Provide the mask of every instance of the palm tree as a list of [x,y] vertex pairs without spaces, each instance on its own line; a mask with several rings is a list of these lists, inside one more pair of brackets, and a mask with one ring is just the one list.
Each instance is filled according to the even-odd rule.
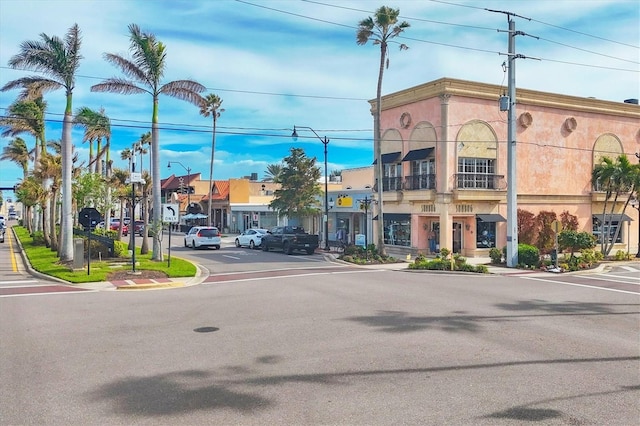
[[[43,190],[40,201],[42,206],[42,212],[43,234],[46,246],[56,250],[58,245],[55,227],[55,210],[57,189],[60,183],[61,169],[61,155],[54,155],[44,152],[38,166],[34,172],[33,176],[39,180],[42,186]],[[43,183],[49,179],[50,186],[45,189]]]
[[37,205],[41,198],[43,190],[41,182],[32,175],[30,175],[25,179],[19,183],[16,189],[16,198],[25,208],[28,213],[23,216],[25,226],[32,236],[34,231],[33,226],[33,219],[31,213],[30,213],[35,205]]
[[200,114],[205,117],[212,116],[213,118],[212,144],[211,148],[210,169],[208,197],[208,226],[212,226],[212,198],[213,176],[213,171],[215,147],[215,143],[217,119],[219,118],[224,109],[219,109],[223,101],[220,97],[214,94],[209,94],[201,99]]
[[42,91],[55,90],[64,87],[66,96],[66,105],[63,123],[62,146],[62,199],[61,242],[59,251],[60,261],[65,262],[73,261],[73,221],[72,198],[72,123],[72,96],[75,83],[75,75],[81,60],[80,50],[81,40],[79,26],[76,24],[68,30],[64,40],[56,36],[49,36],[43,33],[40,36],[42,40],[26,41],[20,45],[20,52],[9,59],[9,66],[13,68],[22,68],[45,74],[51,78],[38,76],[26,77],[10,82],[3,87],[4,90],[19,87],[37,87]]
[[[600,162],[594,168],[592,172],[592,184],[595,189],[602,189],[605,193],[605,199],[603,205],[603,210],[601,236],[601,251],[606,257],[610,253],[620,232],[621,227],[619,222],[618,226],[612,227],[613,215],[619,203],[619,197],[624,198],[622,211],[623,215],[634,194],[637,190],[638,178],[640,174],[640,165],[636,164],[631,164],[628,158],[625,154],[620,154],[615,161],[607,157],[603,157]],[[609,239],[609,230],[616,228],[613,237]],[[611,206],[607,215],[607,204],[611,200]]]
[[[108,181],[109,186],[113,187],[115,196],[120,201],[120,211],[119,213],[120,223],[123,223],[124,219],[124,207],[130,198],[128,191],[128,186],[126,182],[129,177],[129,171],[119,168],[115,168],[112,172],[111,176]],[[122,227],[118,232],[118,240],[122,239]],[[107,228],[108,230],[109,223],[105,222]]]
[[[405,21],[398,23],[399,9],[394,9],[386,6],[382,6],[376,10],[373,18],[369,17],[359,22],[356,36],[358,45],[364,45],[371,40],[374,44],[379,44],[381,53],[379,66],[376,101],[376,113],[374,117],[374,153],[377,161],[375,172],[377,183],[378,201],[378,251],[385,256],[384,239],[383,200],[383,187],[382,183],[383,173],[383,166],[381,158],[381,131],[380,127],[381,105],[381,96],[384,68],[389,66],[388,45],[393,39],[401,34],[410,24]],[[409,49],[405,44],[399,43],[400,50]]]
[[5,146],[0,156],[0,160],[9,160],[19,165],[23,171],[23,179],[26,179],[28,175],[28,164],[32,157],[28,149],[25,141],[21,137],[16,137]]
[[[124,94],[150,94],[153,100],[151,142],[152,170],[153,219],[154,227],[160,227],[162,218],[159,140],[158,111],[159,94],[165,94],[198,105],[201,97],[199,94],[205,90],[204,86],[192,80],[178,80],[160,84],[166,65],[166,49],[164,44],[156,39],[155,35],[148,33],[143,33],[136,24],[129,25],[131,59],[115,54],[104,54],[106,60],[120,69],[130,79],[113,77],[91,87],[91,91],[98,92],[108,92]],[[163,257],[160,244],[160,233],[154,233],[153,251],[152,260],[162,261]]]
[[275,164],[268,164],[265,172],[266,178],[271,180],[276,183],[279,182],[279,179],[283,169],[283,165],[278,163],[273,163]]
[[34,162],[37,166],[41,152],[46,151],[45,140],[45,129],[44,118],[47,104],[41,96],[31,100],[18,99],[7,108],[6,116],[0,119],[0,127],[6,128],[1,134],[2,137],[10,137],[25,133],[32,135],[35,139],[34,156],[33,155]]
[[[102,108],[97,112],[87,107],[80,107],[76,112],[74,119],[74,124],[78,125],[84,128],[84,133],[83,142],[89,142],[89,170],[93,164],[94,173],[101,174],[101,158],[108,150],[110,143],[111,132],[109,119],[105,114]],[[97,154],[94,159],[93,141],[97,141]],[[103,150],[101,143],[103,138],[107,141]]]

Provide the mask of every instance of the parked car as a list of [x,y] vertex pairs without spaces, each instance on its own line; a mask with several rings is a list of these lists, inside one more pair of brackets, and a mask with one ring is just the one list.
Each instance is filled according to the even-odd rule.
[[287,254],[291,254],[295,250],[305,251],[308,255],[313,254],[319,245],[319,239],[318,235],[307,233],[302,227],[296,226],[282,226],[272,228],[262,239],[261,247],[263,251],[268,251],[271,249],[278,249],[283,251]]
[[184,238],[184,243],[185,247],[190,247],[194,249],[201,247],[213,247],[216,249],[220,249],[221,243],[221,235],[217,227],[196,226],[191,228]]
[[144,231],[144,221],[142,221],[136,220],[134,223],[134,230],[135,234],[142,236]]
[[257,228],[253,228],[243,231],[235,240],[235,246],[238,247],[247,246],[252,249],[260,247],[262,240],[263,236],[267,234],[269,230]]
[[110,230],[114,231],[118,231],[122,226],[122,232],[123,236],[127,236],[128,234],[128,226],[125,224],[121,225],[119,220],[117,219],[112,219],[111,223],[110,224]]
[[5,233],[6,227],[3,222],[2,224],[1,222],[0,227],[0,243],[4,243],[5,239]]

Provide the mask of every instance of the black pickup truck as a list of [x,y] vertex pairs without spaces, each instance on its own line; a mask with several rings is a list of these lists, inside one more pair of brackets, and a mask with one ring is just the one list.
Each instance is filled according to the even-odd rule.
[[291,254],[295,250],[304,251],[308,254],[312,254],[319,247],[319,239],[318,235],[308,234],[302,227],[296,226],[279,226],[271,229],[267,234],[262,237],[261,246],[264,252],[273,249],[278,249],[283,251],[287,254]]

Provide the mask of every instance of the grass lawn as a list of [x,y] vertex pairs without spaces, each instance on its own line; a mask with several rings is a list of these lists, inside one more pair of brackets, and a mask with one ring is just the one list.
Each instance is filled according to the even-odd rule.
[[[44,245],[38,243],[39,239],[31,237],[25,228],[16,226],[12,228],[19,239],[33,269],[41,273],[55,277],[73,283],[80,283],[106,281],[108,275],[114,271],[131,270],[131,258],[123,258],[103,260],[92,259],[88,268],[85,260],[85,267],[81,270],[72,270],[65,265],[59,263],[59,259],[56,253]],[[139,248],[136,248],[136,271],[149,270],[162,271],[169,277],[193,277],[196,273],[196,266],[190,262],[181,258],[171,257],[171,267],[167,267],[167,261],[159,262],[151,260],[151,253],[142,255]],[[87,275],[87,269],[91,271]]]

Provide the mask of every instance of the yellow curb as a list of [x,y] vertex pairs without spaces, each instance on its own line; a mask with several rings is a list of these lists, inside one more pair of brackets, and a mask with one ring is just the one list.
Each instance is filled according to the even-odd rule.
[[139,284],[135,284],[123,286],[119,286],[115,289],[120,290],[144,290],[151,289],[168,288],[172,288],[183,287],[186,285],[182,282],[172,282],[170,283],[157,283]]

